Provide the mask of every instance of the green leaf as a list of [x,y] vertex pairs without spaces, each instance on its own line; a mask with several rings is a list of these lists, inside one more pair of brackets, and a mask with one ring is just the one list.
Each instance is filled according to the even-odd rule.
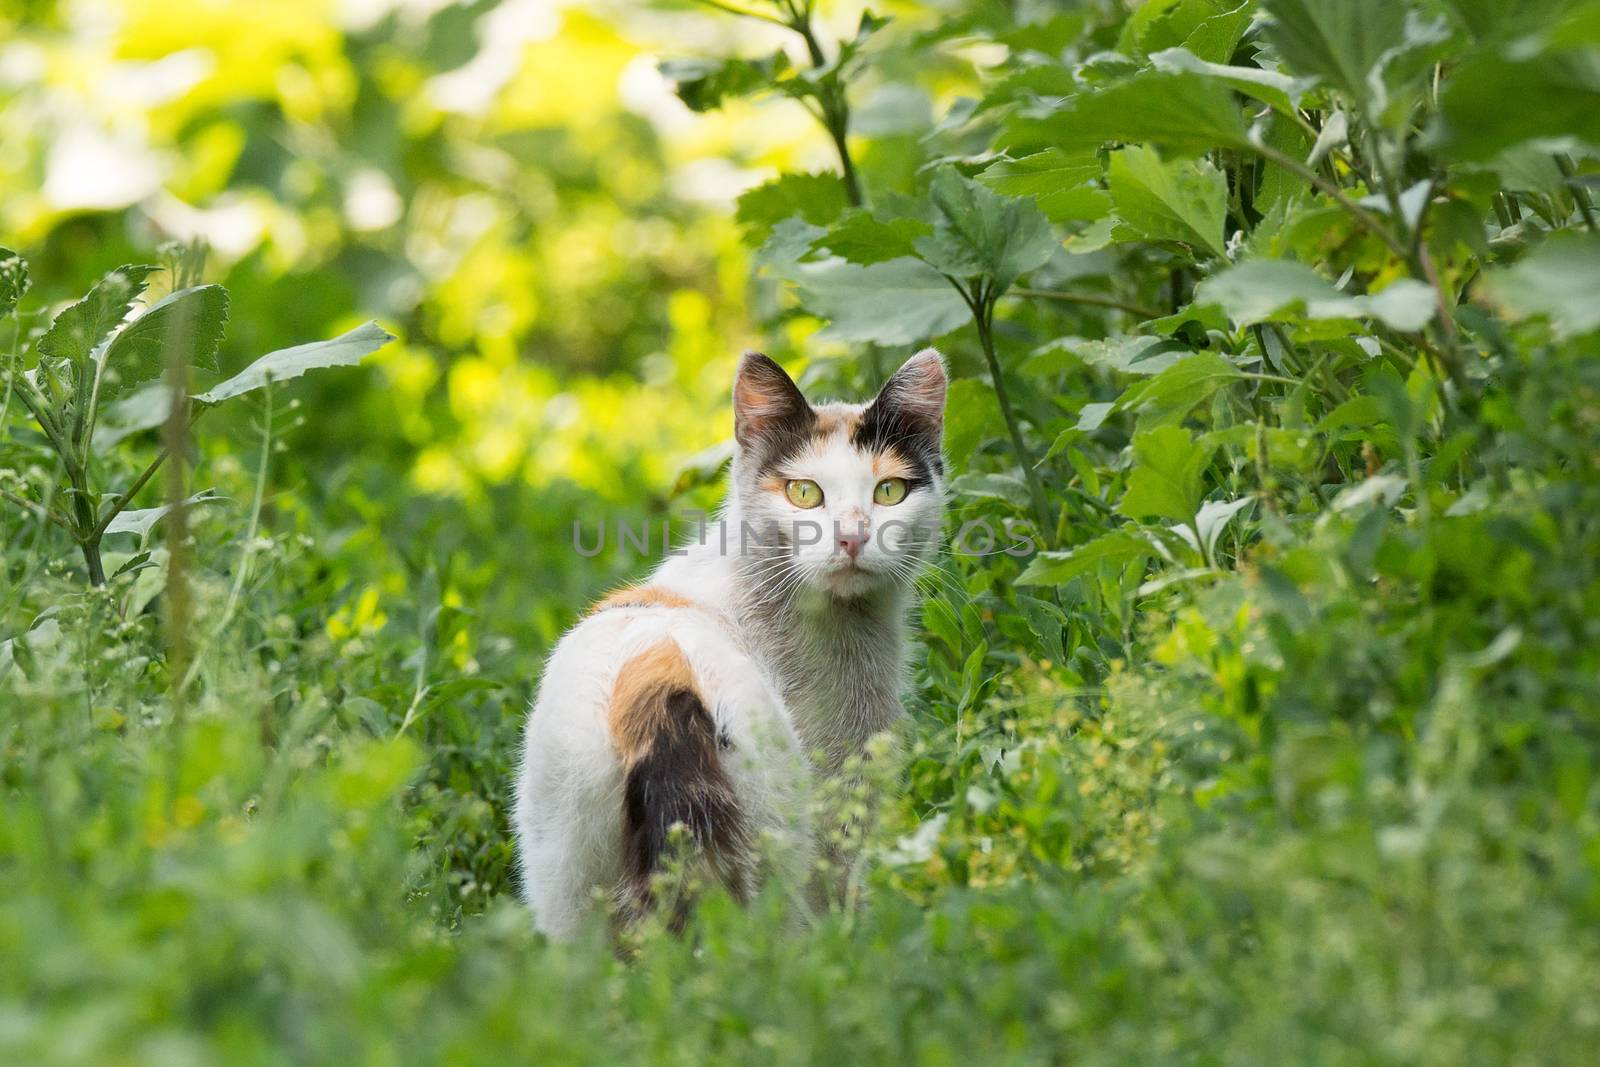
[[1236,91],[1260,101],[1286,115],[1293,115],[1309,83],[1281,73],[1252,67],[1229,66],[1203,60],[1186,48],[1170,48],[1152,55],[1151,62],[1158,71],[1183,72],[1220,80]]
[[1174,241],[1190,249],[1201,249],[1226,260],[1224,229],[1228,189],[1224,175],[1207,160],[1183,160],[1163,161],[1153,148],[1135,146],[1112,153],[1108,169],[1108,183],[1117,214],[1135,238],[1153,241]]
[[1219,147],[1250,148],[1248,132],[1229,86],[1217,79],[1194,74],[1150,71],[1114,84],[1105,89],[1076,96],[1069,106],[1038,122],[1041,128],[1063,152],[1097,148],[1108,142],[1159,144],[1184,154],[1199,155]]
[[1137,383],[1127,389],[1117,403],[1120,409],[1140,412],[1142,424],[1148,425],[1165,419],[1179,418],[1210,397],[1220,387],[1243,377],[1242,372],[1219,354],[1204,351],[1184,358],[1156,376]]
[[1003,419],[993,387],[987,380],[965,378],[950,382],[946,403],[943,441],[946,457],[952,469],[962,468],[978,445],[986,438],[1003,432]]
[[1590,234],[1554,235],[1526,258],[1508,268],[1493,271],[1484,279],[1490,294],[1496,302],[1518,315],[1541,315],[1548,318],[1557,337],[1568,338],[1600,329],[1600,237]]
[[1002,196],[946,166],[936,174],[929,194],[938,213],[932,234],[917,239],[914,246],[922,259],[943,274],[960,279],[987,278],[994,290],[1003,292],[1023,273],[1043,265],[1060,245],[1047,220],[1032,201]]
[[93,351],[126,317],[134,302],[146,287],[146,278],[160,268],[150,265],[125,265],[110,272],[81,300],[62,311],[35,346],[41,356],[62,360],[80,368],[85,367]]
[[837,176],[829,174],[786,174],[779,178],[747,191],[738,198],[736,220],[745,228],[750,244],[758,244],[765,240],[778,222],[796,215],[815,226],[828,226],[842,215],[848,204],[843,184]]
[[226,290],[217,285],[204,285],[174,292],[151,307],[96,351],[97,361],[106,368],[101,393],[103,399],[109,399],[140,383],[159,377],[168,358],[167,346],[177,344],[185,349],[183,357],[186,365],[216,367],[216,355],[227,325],[229,300]]
[[959,476],[950,483],[950,491],[957,496],[999,500],[1025,510],[1029,505],[1030,497],[1027,485],[1021,478],[1012,475],[989,473],[972,473]]
[[828,250],[852,263],[866,265],[914,255],[914,243],[917,238],[932,233],[932,227],[922,220],[910,217],[880,218],[863,209],[850,209],[826,233],[815,241],[813,248]]
[[93,439],[93,448],[96,453],[105,454],[123,439],[164,424],[169,416],[171,405],[171,391],[164,382],[156,381],[135,389],[119,400],[103,408]]
[[1210,461],[1212,448],[1195,441],[1181,426],[1166,425],[1135,434],[1132,444],[1134,465],[1125,494],[1116,508],[1120,513],[1134,519],[1163,518],[1186,523],[1192,521],[1199,507],[1202,495],[1204,473]]
[[1544,53],[1530,58],[1513,61],[1486,50],[1466,59],[1452,74],[1441,95],[1439,116],[1429,132],[1428,143],[1453,159],[1489,160],[1507,148],[1535,139],[1579,138],[1592,147],[1600,147],[1600,65],[1593,60],[1594,48]]
[[757,59],[732,58],[716,60],[694,58],[665,60],[658,65],[661,74],[674,84],[674,91],[693,112],[704,113],[720,107],[727,98],[747,95],[767,88],[788,69],[787,56],[781,51],[769,57]]
[[1058,347],[1071,353],[1088,365],[1130,375],[1156,375],[1173,365],[1190,351],[1185,345],[1166,338],[1142,336],[1122,336],[1104,339],[1086,340],[1074,338],[1064,338],[1052,343],[1050,347]]
[[1387,51],[1403,39],[1406,25],[1407,4],[1393,0],[1264,0],[1272,18],[1267,33],[1288,65],[1299,73],[1317,77],[1355,101],[1365,103],[1372,99],[1373,84],[1368,79]]
[[713,484],[719,480],[730,463],[734,453],[734,440],[730,438],[700,451],[687,459],[682,463],[674,480],[672,495],[677,496],[697,487]]
[[[154,508],[121,511],[107,526],[104,532],[108,534],[131,533],[142,538],[160,521],[173,510],[173,505],[165,505]],[[186,507],[227,500],[214,489],[206,489],[187,498],[182,502]]]
[[1061,585],[1107,566],[1121,567],[1153,554],[1153,546],[1144,538],[1120,531],[1114,531],[1069,550],[1038,553],[1014,583],[1022,586]]
[[392,340],[393,336],[373,322],[368,322],[336,338],[278,350],[261,357],[238,374],[194,398],[198,402],[212,404],[261,388],[271,382],[279,382],[298,377],[311,370],[358,364],[363,358]]
[[990,166],[978,176],[977,181],[998,193],[1012,197],[1031,197],[1046,217],[1055,222],[1074,221],[1093,221],[1104,217],[1110,212],[1110,199],[1096,183],[1102,174],[1102,166],[1095,153],[1087,152],[1071,155],[1054,148],[1016,159],[1001,159]]
[[1239,325],[1269,321],[1292,321],[1300,316],[1317,319],[1373,317],[1401,331],[1418,331],[1432,319],[1437,307],[1432,289],[1413,279],[1398,279],[1376,295],[1346,296],[1307,265],[1288,260],[1258,260],[1240,264],[1203,281],[1196,287],[1195,300],[1219,303]]
[[30,288],[30,279],[26,261],[18,254],[7,248],[0,247],[0,318],[10,313]]
[[818,335],[819,339],[872,342],[887,345],[918,343],[949,332],[969,320],[971,311],[945,277],[921,260],[907,257],[865,266],[836,260],[821,264],[800,264],[794,276],[805,310],[831,321]]

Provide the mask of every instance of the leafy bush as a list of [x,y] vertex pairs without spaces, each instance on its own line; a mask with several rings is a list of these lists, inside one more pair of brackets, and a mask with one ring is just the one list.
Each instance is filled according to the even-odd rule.
[[[358,370],[306,382],[307,427],[288,437],[262,402],[256,436],[202,438],[201,463],[250,509],[206,508],[106,554],[103,585],[80,549],[162,448],[137,429],[98,453],[92,367],[117,369],[116,391],[172,362],[147,336],[180,304],[217,309],[193,276],[112,335],[147,276],[128,268],[36,337],[18,258],[0,267],[12,330],[0,451],[14,508],[0,514],[0,790],[0,1049],[21,1062],[579,1061],[632,1062],[1587,1062],[1600,1027],[1591,978],[1600,960],[1600,368],[1600,244],[1592,199],[1600,169],[1600,8],[1562,0],[1157,0],[1046,5],[952,2],[835,24],[805,0],[662,13],[765,51],[672,59],[662,66],[691,110],[804,107],[837,172],[788,172],[745,193],[737,205],[762,332],[815,390],[869,390],[909,345],[937,338],[955,372],[947,418],[954,512],[1039,549],[964,541],[929,575],[903,788],[886,790],[859,890],[796,932],[769,898],[744,911],[712,898],[684,938],[647,937],[630,963],[613,957],[601,927],[570,947],[539,943],[514,899],[503,805],[516,733],[544,646],[629,561],[565,552],[571,524],[609,501],[654,518],[713,492],[715,450],[673,478],[643,436],[571,438],[542,422],[565,474],[495,460],[501,394],[576,405],[596,426],[667,427],[685,455],[718,436],[686,428],[726,376],[702,348],[724,339],[702,292],[648,300],[653,268],[631,261],[605,281],[638,317],[669,305],[677,377],[663,376],[635,325],[520,321],[510,303],[487,315],[460,276],[432,287],[383,356],[385,382],[426,381],[410,411]],[[229,267],[237,343],[269,350],[294,283],[246,260]],[[589,196],[599,181],[563,132],[538,131],[554,155],[503,144],[562,197]],[[331,274],[323,325],[352,318],[355,269]],[[619,363],[551,360],[551,335],[596,352],[616,330]],[[45,248],[53,293],[92,272]],[[654,167],[635,125],[607,150]],[[186,360],[219,351],[208,326],[177,347]],[[653,380],[636,392],[603,376],[619,366]],[[440,122],[440,140],[496,136]],[[362,83],[380,117],[395,90]],[[515,262],[491,235],[485,262]]]

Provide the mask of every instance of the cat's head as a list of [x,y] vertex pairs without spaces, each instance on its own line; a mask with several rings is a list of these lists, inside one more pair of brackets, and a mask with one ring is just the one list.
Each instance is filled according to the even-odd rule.
[[857,597],[891,585],[908,583],[936,549],[944,505],[944,469],[941,448],[947,379],[940,353],[926,348],[902,365],[868,404],[810,403],[780,365],[759,352],[744,355],[733,386],[736,450],[732,471],[732,488],[741,520],[759,536],[750,572],[767,587],[778,592],[807,587],[841,597]]

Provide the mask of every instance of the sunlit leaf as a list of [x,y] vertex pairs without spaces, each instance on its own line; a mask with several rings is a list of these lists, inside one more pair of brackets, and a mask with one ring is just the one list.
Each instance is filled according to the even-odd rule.
[[97,360],[105,368],[101,398],[112,398],[135,385],[162,375],[170,346],[181,346],[183,362],[189,366],[215,368],[217,352],[226,329],[229,301],[227,291],[218,285],[206,285],[174,292],[147,310],[95,352]]
[[933,227],[919,219],[907,217],[880,218],[865,210],[853,209],[848,211],[816,241],[814,247],[832,252],[852,263],[866,265],[914,255],[914,241],[931,232]]
[[134,302],[146,287],[146,278],[160,268],[150,265],[127,265],[110,272],[82,299],[63,310],[36,344],[36,350],[43,356],[59,359],[79,367],[86,365],[92,352],[109,333],[125,319]]
[[311,370],[358,364],[363,358],[392,340],[394,336],[371,321],[336,338],[282,349],[261,357],[238,374],[194,398],[201,403],[212,404],[261,388],[271,382],[279,382],[298,377]]
[[1053,221],[1092,221],[1105,217],[1110,209],[1110,201],[1105,191],[1096,184],[1102,173],[1102,166],[1095,154],[1087,152],[1070,155],[1055,148],[1013,160],[1004,158],[991,165],[978,176],[977,181],[995,191],[1008,197],[1031,197],[1045,216]]
[[1230,88],[1220,80],[1195,74],[1153,71],[1074,98],[1069,105],[1039,124],[1050,133],[1056,146],[1069,153],[1094,148],[1111,142],[1156,144],[1195,156],[1218,147],[1249,148],[1249,134]]
[[1182,426],[1166,425],[1136,434],[1132,443],[1133,467],[1125,494],[1117,506],[1120,513],[1134,519],[1163,518],[1185,523],[1193,520],[1201,501],[1204,471],[1210,462],[1211,448],[1197,442]]
[[1109,566],[1118,567],[1154,555],[1153,545],[1145,538],[1131,533],[1112,531],[1067,551],[1039,552],[1016,580],[1016,584],[1028,586],[1065,584],[1079,577]]
[[759,244],[767,238],[776,224],[785,219],[798,216],[811,225],[828,226],[839,218],[848,205],[844,187],[838,176],[827,174],[787,174],[748,191],[739,197],[736,218],[745,229],[751,244]]
[[[159,522],[174,510],[174,505],[163,505],[153,508],[121,511],[106,527],[105,534],[130,533],[142,538]],[[206,489],[183,500],[183,506],[190,507],[201,504],[227,500],[214,489]]]

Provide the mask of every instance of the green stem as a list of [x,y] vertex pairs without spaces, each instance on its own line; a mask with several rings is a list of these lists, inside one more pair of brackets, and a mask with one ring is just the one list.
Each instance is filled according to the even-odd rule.
[[984,292],[980,283],[973,295],[969,296],[962,286],[951,279],[952,283],[962,295],[972,312],[983,352],[989,369],[997,400],[1009,433],[1014,453],[1020,466],[1032,500],[1037,520],[1041,524],[1040,535],[1045,541],[1047,548],[1052,547],[1055,539],[1055,524],[1029,449],[1024,439],[1007,390],[992,336],[992,320],[995,296]]
[[1570,158],[1564,153],[1556,153],[1553,158],[1567,185],[1578,209],[1590,233],[1598,231],[1592,205],[1588,192],[1577,179],[1575,168]]
[[1321,191],[1329,196],[1362,225],[1381,240],[1396,255],[1409,262],[1411,258],[1405,244],[1376,216],[1351,199],[1336,185],[1290,156],[1267,144],[1251,142],[1253,149],[1263,157],[1314,185]]
[[0,498],[8,501],[38,518],[52,522],[71,532],[75,532],[74,526],[68,519],[56,512],[36,502],[4,489],[0,489]]

